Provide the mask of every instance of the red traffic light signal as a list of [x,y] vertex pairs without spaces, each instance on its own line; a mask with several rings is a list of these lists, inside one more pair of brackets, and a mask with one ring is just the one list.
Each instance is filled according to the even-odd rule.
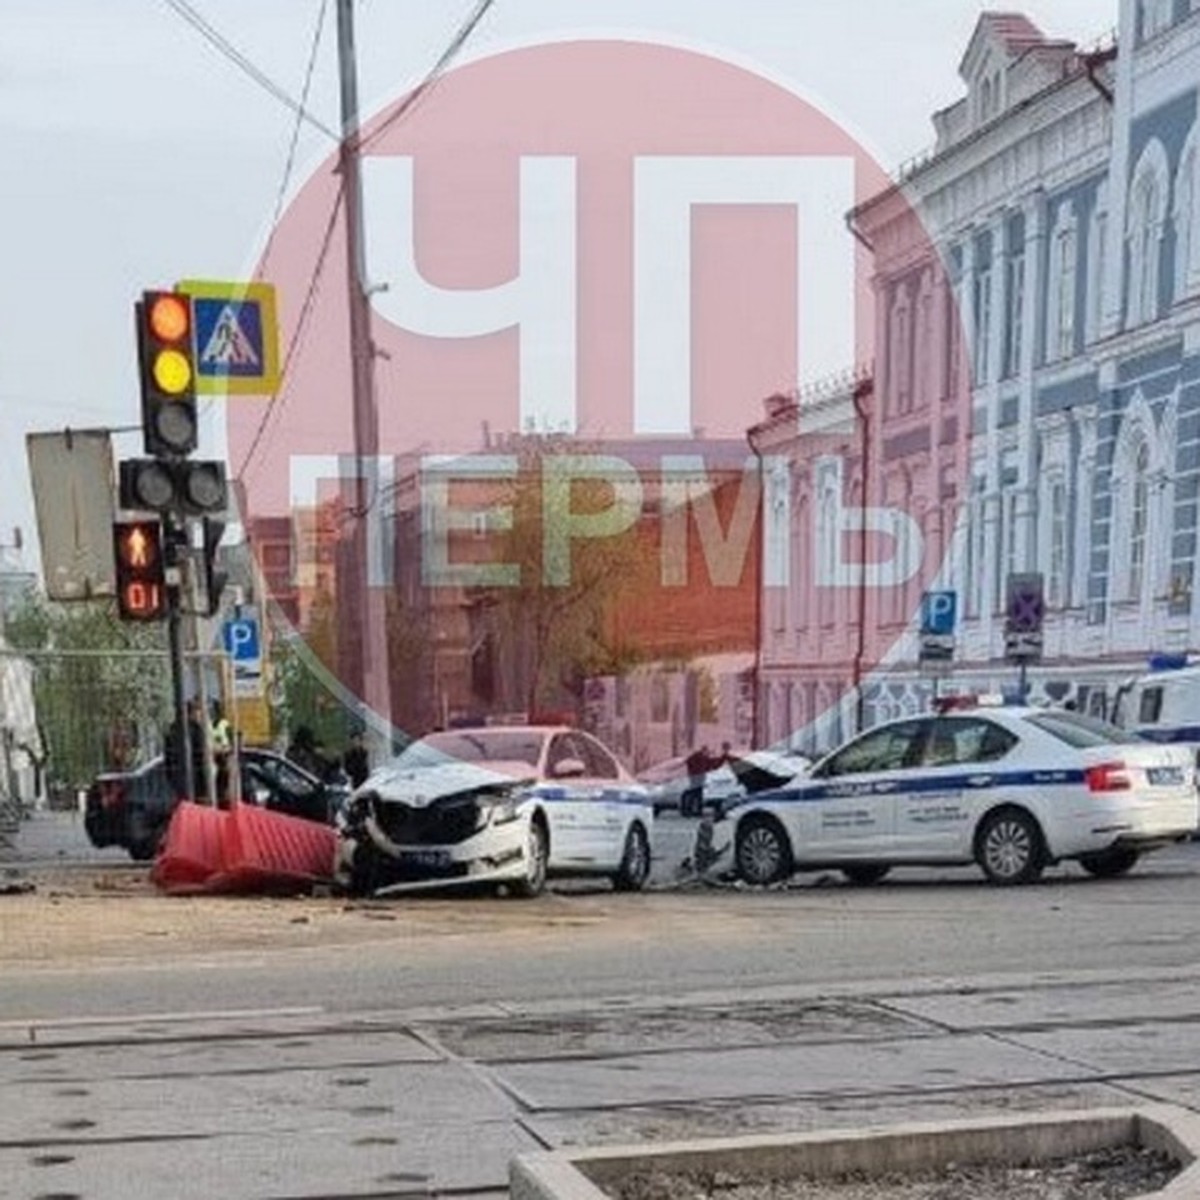
[[160,458],[186,456],[196,449],[198,429],[195,390],[195,360],[191,297],[179,292],[147,291],[135,307],[142,400],[142,418],[145,452]]
[[164,619],[167,614],[167,599],[161,525],[158,521],[143,521],[115,522],[113,526],[118,611],[122,620],[151,621]]

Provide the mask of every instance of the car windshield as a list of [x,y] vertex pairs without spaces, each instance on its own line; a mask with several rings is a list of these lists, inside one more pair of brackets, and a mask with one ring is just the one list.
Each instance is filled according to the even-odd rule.
[[397,765],[405,768],[437,766],[451,760],[476,763],[497,762],[520,762],[536,768],[540,760],[543,738],[540,734],[528,731],[478,729],[436,733],[408,747],[397,761]]
[[1081,749],[1143,741],[1140,736],[1096,718],[1066,711],[1036,714],[1027,718],[1030,724],[1074,748]]

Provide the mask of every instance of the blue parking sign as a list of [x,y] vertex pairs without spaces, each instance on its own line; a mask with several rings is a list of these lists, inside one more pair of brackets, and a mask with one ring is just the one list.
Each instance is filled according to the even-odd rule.
[[956,626],[957,608],[957,593],[953,591],[925,592],[922,598],[921,617],[921,634],[928,636],[945,637],[953,635]]
[[232,619],[224,623],[222,634],[223,644],[226,652],[235,663],[257,663],[261,658],[259,631],[257,620],[251,618]]

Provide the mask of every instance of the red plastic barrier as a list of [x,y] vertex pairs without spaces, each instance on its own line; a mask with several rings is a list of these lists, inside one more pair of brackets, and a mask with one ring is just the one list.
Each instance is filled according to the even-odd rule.
[[174,811],[164,840],[151,872],[151,878],[158,887],[171,894],[193,893],[204,890],[207,883],[224,869],[226,833],[231,813],[184,800]]
[[238,803],[229,811],[183,801],[176,809],[150,876],[154,883],[169,894],[223,893],[252,894],[293,889],[332,877],[338,837],[332,827]]
[[263,890],[295,884],[309,883],[331,879],[333,872],[337,842],[336,832],[329,826],[239,803],[232,811],[230,822],[223,835],[223,872],[238,891]]

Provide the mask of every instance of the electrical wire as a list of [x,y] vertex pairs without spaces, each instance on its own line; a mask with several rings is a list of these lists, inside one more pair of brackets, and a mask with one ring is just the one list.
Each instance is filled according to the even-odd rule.
[[[302,119],[301,113],[298,109],[293,126],[282,178],[277,195],[271,231],[263,257],[265,261],[281,215],[284,202],[294,166]],[[298,108],[305,110],[314,74],[315,65],[324,27],[329,0],[321,0],[316,22]]]
[[281,413],[286,405],[289,385],[292,379],[291,368],[301,347],[303,338],[312,312],[325,263],[337,224],[337,219],[345,197],[345,186],[340,182],[324,233],[320,249],[298,317],[282,364],[280,388],[270,397],[246,454],[235,473],[235,477],[241,478],[249,466],[262,440],[273,414]]
[[186,0],[163,0],[163,2],[202,36],[215,48],[274,98],[336,142],[341,140],[340,135],[315,116],[269,77],[210,23]]
[[442,54],[421,82],[406,98],[397,109],[361,143],[361,148],[367,148],[393,126],[411,112],[433,86],[464,47],[484,17],[494,4],[495,0],[478,0],[474,9],[459,28]]

